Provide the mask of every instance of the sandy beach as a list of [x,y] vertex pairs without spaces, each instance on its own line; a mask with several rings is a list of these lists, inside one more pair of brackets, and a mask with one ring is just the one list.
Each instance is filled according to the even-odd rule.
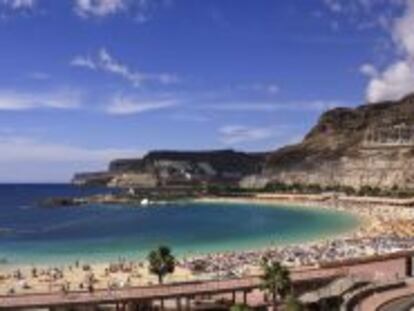
[[[358,203],[354,201],[338,200],[326,200],[319,197],[290,196],[276,198],[264,195],[253,198],[202,198],[198,202],[235,203],[242,203],[246,202],[271,205],[276,204],[291,207],[319,208],[352,213],[360,219],[360,225],[354,230],[343,235],[308,243],[278,247],[271,247],[259,250],[245,251],[237,251],[204,255],[191,258],[181,258],[174,273],[166,278],[165,282],[178,282],[191,280],[255,274],[259,272],[260,258],[265,255],[274,257],[290,267],[316,266],[319,262],[340,260],[374,255],[414,248],[414,209],[409,207],[383,204]],[[143,262],[136,262],[120,259],[115,262],[94,264],[79,262],[63,265],[16,266],[11,263],[0,265],[0,294],[41,292],[58,291],[70,291],[89,290],[91,285],[97,289],[121,288],[131,286],[143,286],[157,283],[156,277],[149,274],[147,264]]]
[[385,198],[383,200],[376,198],[372,198],[373,203],[366,198],[350,197],[340,197],[334,200],[321,195],[301,195],[289,194],[287,195],[259,194],[254,197],[248,198],[217,198],[215,197],[198,199],[197,202],[222,203],[244,203],[248,202],[257,204],[276,205],[281,205],[293,208],[314,208],[350,213],[357,217],[360,221],[360,225],[354,230],[342,236],[345,237],[373,237],[387,235],[406,237],[414,236],[414,207],[399,205],[393,205],[389,204],[389,199]]
[[[157,284],[157,278],[149,273],[147,264],[144,262],[135,262],[120,260],[118,262],[108,263],[96,263],[92,264],[80,262],[57,266],[47,265],[27,266],[16,266],[12,265],[0,267],[0,294],[44,292],[79,291],[88,291],[91,284],[94,289],[111,289],[128,287],[133,286],[141,286]],[[178,266],[173,274],[166,277],[165,282],[189,281],[195,279],[190,270]]]

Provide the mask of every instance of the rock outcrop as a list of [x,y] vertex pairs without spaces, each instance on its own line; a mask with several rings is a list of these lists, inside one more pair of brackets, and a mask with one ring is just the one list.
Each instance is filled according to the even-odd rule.
[[[326,112],[320,118],[318,123],[305,137],[301,143],[283,148],[269,155],[262,173],[256,177],[262,184],[276,182],[306,184],[317,184],[323,186],[330,186],[334,185],[349,186],[357,189],[364,186],[368,186],[384,189],[390,188],[407,189],[414,189],[414,94],[396,102],[386,102],[361,106],[354,109],[350,108],[336,108]],[[243,180],[244,185],[256,186],[253,178]]]
[[112,161],[107,172],[89,173],[77,174],[74,178],[73,182],[79,184],[94,184],[99,183],[115,187],[134,187],[151,188],[159,186],[196,186],[210,184],[230,184],[237,185],[241,179],[249,175],[261,173],[266,153],[248,153],[238,152],[231,150],[221,150],[217,151],[184,152],[178,151],[152,151],[142,158],[132,159],[120,159]]
[[106,185],[128,187],[138,186],[145,187],[188,185],[194,186],[210,184],[239,184],[245,188],[261,188],[273,183],[312,185],[323,187],[342,186],[351,187],[357,190],[363,187],[382,189],[414,190],[414,94],[398,101],[364,105],[354,108],[335,108],[324,113],[316,124],[299,144],[284,147],[272,153],[243,153],[230,150],[197,152],[159,151],[151,152],[141,159],[124,159],[111,161],[108,172],[76,175],[75,182],[87,184],[101,182]]

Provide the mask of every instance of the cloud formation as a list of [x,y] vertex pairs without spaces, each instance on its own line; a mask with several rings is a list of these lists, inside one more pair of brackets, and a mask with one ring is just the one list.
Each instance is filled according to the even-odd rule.
[[175,100],[166,99],[158,100],[141,100],[136,98],[123,96],[116,96],[112,101],[106,108],[106,112],[111,115],[127,115],[138,114],[151,111],[164,109],[171,108],[178,105],[178,102]]
[[154,74],[141,72],[133,69],[115,58],[109,53],[107,49],[103,48],[97,53],[96,57],[85,56],[79,55],[73,58],[70,65],[96,71],[100,71],[121,77],[131,83],[135,87],[140,87],[143,83],[150,82],[166,85],[173,84],[178,82],[178,78],[176,75],[168,73],[158,73]]
[[168,7],[172,2],[172,0],[74,0],[75,3],[74,8],[75,13],[83,18],[87,18],[94,17],[101,18],[122,13],[127,13],[132,16],[137,23],[142,24],[149,21],[156,10],[161,7]]
[[[93,18],[102,18],[128,12],[128,16],[132,16],[133,20],[140,24],[148,22],[159,8],[164,8],[169,6],[172,2],[172,0],[69,0],[72,4],[73,12],[84,19]],[[47,1],[41,0],[0,0],[0,7],[6,8],[11,13],[26,11],[40,7],[39,3]]]
[[397,50],[398,58],[395,62],[391,64],[381,71],[371,64],[365,64],[360,70],[370,78],[366,92],[367,101],[371,103],[390,100],[397,100],[410,93],[414,92],[414,0],[406,0],[406,8],[403,16],[397,19],[390,31],[395,46]]
[[[395,10],[401,8],[406,0],[321,0],[330,13],[334,15],[342,15],[346,21],[360,29],[374,28],[375,27],[388,28],[393,21]],[[337,20],[333,20],[332,25],[337,28],[339,24]]]
[[0,91],[0,111],[22,111],[38,109],[75,109],[81,107],[81,96],[80,92],[73,90],[58,90],[58,91],[47,93],[24,93],[13,91]]
[[2,4],[7,7],[13,10],[30,9],[34,7],[36,5],[37,1],[38,0],[1,0],[0,4]]
[[110,15],[117,13],[126,9],[127,5],[127,1],[123,0],[75,0],[75,12],[79,15],[83,17],[96,16],[100,17]]
[[102,148],[98,149],[81,147],[66,143],[59,143],[43,141],[32,137],[16,136],[0,133],[0,164],[0,171],[1,181],[26,182],[69,181],[75,172],[81,171],[100,170],[104,169],[110,161],[116,158],[129,157],[136,157],[142,154],[139,150],[127,149]]
[[256,83],[245,85],[247,84],[237,86],[237,89],[243,91],[253,91],[270,95],[275,95],[279,93],[280,92],[280,88],[278,84],[274,83],[264,83],[256,82]]
[[237,125],[229,125],[219,128],[220,140],[223,143],[227,145],[231,145],[248,142],[252,142],[269,138],[274,134],[271,128],[261,127],[252,127]]
[[36,162],[40,161],[57,162],[76,162],[74,161],[87,162],[94,161],[107,162],[115,158],[130,155],[138,156],[139,152],[136,150],[102,149],[94,149],[84,148],[67,144],[53,143],[41,141],[37,139],[29,137],[9,136],[0,136],[0,149],[3,151],[0,155],[0,163],[3,163],[11,161],[25,161]]
[[315,100],[313,101],[282,102],[226,102],[211,104],[204,105],[199,107],[199,109],[204,110],[236,112],[264,112],[287,111],[318,111],[316,112],[324,111],[331,108],[339,106],[346,106],[347,104],[343,102],[339,101],[333,101]]

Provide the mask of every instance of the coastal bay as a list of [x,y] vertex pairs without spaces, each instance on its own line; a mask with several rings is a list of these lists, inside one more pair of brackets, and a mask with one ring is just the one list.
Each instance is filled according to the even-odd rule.
[[[259,272],[260,258],[269,254],[291,268],[317,267],[320,263],[385,254],[412,248],[414,244],[407,229],[414,218],[411,208],[381,205],[347,204],[296,195],[291,195],[283,199],[261,195],[257,198],[230,198],[206,197],[198,200],[164,205],[151,205],[147,207],[126,205],[122,206],[106,205],[45,209],[35,205],[21,204],[8,210],[9,219],[3,220],[2,226],[9,228],[1,243],[1,254],[7,258],[0,266],[0,293],[27,292],[59,291],[62,285],[69,283],[72,290],[79,290],[91,274],[95,279],[97,288],[107,288],[112,284],[119,287],[154,284],[157,280],[148,273],[145,257],[150,248],[165,242],[172,246],[179,260],[177,271],[165,281],[170,282],[210,279],[225,275],[251,275]],[[115,230],[120,223],[123,229],[128,228],[128,220],[138,221],[133,216],[145,216],[138,227],[132,226],[136,238],[127,237],[132,232]],[[43,222],[47,214],[52,225],[47,228]],[[8,222],[11,218],[21,221],[21,226]],[[26,212],[30,214],[33,224],[25,221]],[[71,190],[62,185],[60,191],[54,189],[53,193]],[[162,234],[171,238],[171,234],[176,234],[171,241],[161,238]],[[84,232],[93,236],[82,236],[82,228],[92,230]],[[150,242],[139,235],[149,234]],[[110,229],[111,238],[102,236]],[[48,191],[41,189],[43,195]],[[146,217],[156,215],[154,219]]]
[[[47,209],[36,206],[35,201],[21,202],[15,205],[4,196],[2,207],[6,216],[1,220],[1,226],[8,229],[8,233],[3,235],[0,249],[1,255],[11,262],[26,264],[48,261],[55,263],[73,262],[78,259],[99,262],[122,258],[135,259],[144,258],[151,248],[162,243],[170,245],[181,255],[185,256],[215,252],[257,249],[274,245],[282,245],[316,240],[322,237],[347,232],[357,226],[358,222],[356,218],[346,213],[338,215],[327,210],[297,208],[293,210],[281,204],[275,209],[272,205],[254,204],[238,202],[231,205],[189,201],[164,204],[156,204],[145,207],[138,205],[90,205],[79,207],[65,207],[54,209]],[[62,187],[61,191],[73,191],[70,186]],[[43,193],[47,191],[41,186],[35,186]],[[56,194],[56,186],[51,186],[52,192]],[[30,190],[22,186],[21,192]]]

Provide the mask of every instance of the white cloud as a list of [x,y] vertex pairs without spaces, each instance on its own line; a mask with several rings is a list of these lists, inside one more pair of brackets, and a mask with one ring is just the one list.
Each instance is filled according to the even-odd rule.
[[[366,100],[371,103],[392,100],[397,100],[414,91],[414,0],[322,0],[327,7],[333,14],[340,14],[346,18],[350,23],[360,29],[379,27],[389,35],[396,50],[397,59],[384,68],[378,68],[373,64],[366,63],[360,67],[360,71],[369,78],[369,80],[366,91]],[[404,15],[395,19],[395,15],[402,10]]]
[[75,59],[74,57],[70,63],[73,67],[74,66],[87,68],[93,70],[97,69],[95,63],[90,59],[92,58],[81,56],[76,56]]
[[155,110],[167,109],[178,105],[178,102],[175,100],[166,99],[158,100],[141,100],[136,98],[130,97],[120,96],[116,96],[112,101],[112,102],[106,109],[106,113],[113,115],[126,115],[137,114]]
[[376,8],[381,8],[388,7],[388,9],[394,7],[398,7],[404,4],[404,0],[322,0],[323,4],[327,7],[327,9],[333,13],[341,14],[345,14],[349,15],[356,14],[372,13],[372,11],[378,9]]
[[102,170],[107,166],[108,162],[116,158],[125,157],[136,157],[142,154],[140,151],[131,149],[95,148],[97,149],[75,146],[70,144],[46,142],[29,137],[23,137],[8,135],[0,136],[0,169],[0,180],[10,182],[22,182],[69,181],[75,171]]
[[407,5],[405,13],[403,17],[399,18],[396,22],[393,32],[393,36],[399,48],[401,49],[402,53],[406,53],[409,57],[414,58],[414,0],[407,0]]
[[47,93],[24,93],[13,91],[0,91],[0,111],[21,111],[37,109],[73,109],[81,107],[81,95],[79,92],[71,90],[59,90],[59,91]]
[[279,93],[280,89],[278,85],[274,83],[269,84],[257,83],[252,85],[252,90],[263,92],[267,93],[271,95],[275,95],[275,94]]
[[106,162],[125,155],[137,155],[137,150],[100,149],[91,149],[83,148],[66,144],[43,142],[33,138],[14,136],[4,136],[0,138],[0,150],[3,150],[0,154],[0,163],[3,163],[11,161],[25,161],[36,162],[40,161],[55,162],[70,162],[75,161],[86,162],[95,161]]
[[246,85],[241,85],[237,86],[237,89],[242,90],[253,91],[265,93],[272,95],[274,95],[280,92],[280,87],[275,83],[261,83],[257,82],[252,84]]
[[364,65],[365,70],[362,71],[370,78],[366,92],[367,101],[371,103],[389,100],[397,100],[410,93],[414,92],[414,0],[406,0],[406,9],[403,16],[396,20],[395,24],[391,30],[391,34],[400,56],[398,60],[391,64],[382,71],[369,64]]
[[[156,11],[161,8],[166,8],[171,5],[172,0],[69,0],[68,2],[73,3],[73,10],[75,14],[85,19],[94,17],[98,18],[102,18],[123,13],[132,17],[132,20],[140,24],[145,23],[152,19],[153,16]],[[31,11],[38,7],[38,3],[47,1],[33,0],[0,0],[0,8],[2,7],[11,13],[26,13],[30,10]],[[2,15],[3,19],[9,15]]]
[[96,17],[101,18],[122,13],[128,13],[128,15],[133,17],[133,20],[140,24],[143,24],[151,20],[153,14],[157,9],[170,6],[173,0],[74,0],[75,3],[74,8],[75,13],[83,18]]
[[373,64],[365,63],[367,64],[363,64],[360,68],[361,73],[370,77],[375,77],[379,75],[378,71],[375,66],[371,65]]
[[342,7],[341,1],[337,0],[324,0],[325,5],[327,6],[329,10],[336,13],[341,12],[343,9],[343,5]]
[[394,15],[404,4],[405,0],[321,0],[324,5],[327,9],[331,17],[329,21],[332,29],[337,31],[341,24],[346,23],[358,30],[377,28],[387,29],[391,23]]
[[211,104],[200,106],[199,109],[204,110],[222,111],[235,112],[264,112],[287,111],[324,111],[331,108],[339,106],[345,106],[348,104],[340,101],[333,101],[315,100],[313,101],[283,102],[231,102],[227,103],[225,102],[216,104]]
[[36,4],[37,1],[35,0],[2,0],[0,3],[14,10],[29,9],[33,8]]
[[117,13],[126,9],[127,4],[125,0],[75,0],[75,12],[79,15],[83,17],[96,16],[100,17],[110,15]]
[[400,61],[391,65],[381,73],[373,77],[372,78],[369,83],[366,96],[369,103],[373,103],[391,100],[397,100],[414,91],[414,64],[410,61],[406,60],[404,61]]
[[118,76],[130,82],[134,87],[138,87],[147,82],[154,82],[166,85],[170,84],[177,83],[178,79],[176,75],[168,73],[160,73],[154,74],[146,73],[134,70],[116,59],[103,47],[98,53],[96,57],[92,58],[88,56],[77,56],[69,63],[73,66],[81,67],[93,70],[98,70]]
[[252,142],[269,138],[273,135],[273,131],[271,128],[261,127],[250,127],[238,125],[227,125],[229,126],[224,126],[219,129],[220,139],[221,142],[227,145],[231,145],[248,142]]
[[272,85],[267,85],[266,89],[270,94],[274,94],[279,93],[280,89],[278,85],[274,84],[270,84]]

